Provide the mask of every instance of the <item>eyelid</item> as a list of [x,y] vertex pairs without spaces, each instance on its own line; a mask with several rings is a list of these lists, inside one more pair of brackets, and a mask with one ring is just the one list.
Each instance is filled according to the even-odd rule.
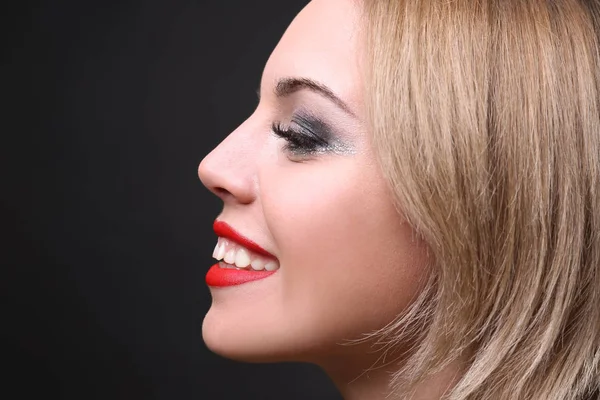
[[328,144],[329,132],[325,131],[325,132],[321,129],[315,129],[314,122],[308,120],[303,118],[301,115],[296,118],[292,118],[292,124],[297,126],[301,132],[303,134],[309,137],[319,143],[320,145],[325,146]]
[[295,157],[300,156],[303,158],[309,157],[317,154],[323,151],[328,147],[327,143],[323,144],[319,143],[312,135],[308,135],[290,127],[285,127],[279,122],[274,122],[272,125],[272,130],[273,134],[280,138],[282,138],[287,142],[283,148],[284,152],[289,153]]
[[310,147],[327,147],[328,143],[322,138],[315,134],[311,132],[306,133],[306,129],[300,127],[299,129],[292,126],[285,126],[280,122],[273,122],[271,126],[272,130],[277,136],[285,139],[289,142],[297,143],[302,142],[311,142]]
[[324,143],[328,143],[332,141],[335,136],[327,123],[319,117],[305,111],[298,111],[292,116],[291,123],[299,127],[303,131],[308,133]]
[[274,122],[272,125],[272,131],[275,136],[282,138],[287,142],[284,147],[284,151],[289,152],[295,155],[305,157],[321,154],[352,155],[357,154],[353,146],[343,142],[334,137],[326,139],[320,135],[312,134],[308,134],[291,126],[285,127],[282,123]]

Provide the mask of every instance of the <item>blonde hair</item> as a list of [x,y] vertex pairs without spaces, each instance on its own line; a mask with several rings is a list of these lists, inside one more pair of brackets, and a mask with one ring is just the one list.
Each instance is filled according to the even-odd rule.
[[435,264],[431,282],[409,311],[377,334],[384,345],[390,346],[409,340],[417,343],[393,380],[395,392],[407,394],[416,383],[465,355],[469,359],[455,388],[446,395],[448,399],[580,399],[597,395],[600,372],[600,48],[599,44],[600,2],[578,0],[364,0],[368,61],[365,84],[373,146],[384,173],[396,197],[398,209],[429,246]]

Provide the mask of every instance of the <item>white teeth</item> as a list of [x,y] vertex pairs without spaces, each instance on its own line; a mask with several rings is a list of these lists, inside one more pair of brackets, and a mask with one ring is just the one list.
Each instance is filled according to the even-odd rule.
[[273,271],[278,269],[279,267],[277,263],[273,261],[269,261],[265,266],[265,270],[269,271]]
[[218,246],[219,246],[216,257],[217,260],[222,260],[225,254],[225,243],[218,241]]
[[265,264],[263,260],[257,258],[253,260],[252,259],[251,265],[252,269],[257,270],[263,270]]
[[255,254],[234,242],[230,241],[227,239],[219,237],[216,245],[213,251],[213,258],[220,261],[219,266],[222,268],[234,268],[259,271],[263,270],[272,271],[279,269],[279,263],[275,260],[271,260],[260,255]]
[[250,263],[250,258],[248,253],[245,249],[241,248],[238,248],[235,258],[235,265],[239,268],[246,268]]
[[224,257],[224,261],[229,264],[234,264],[235,260],[235,253],[236,255],[235,249],[231,248],[226,252]]

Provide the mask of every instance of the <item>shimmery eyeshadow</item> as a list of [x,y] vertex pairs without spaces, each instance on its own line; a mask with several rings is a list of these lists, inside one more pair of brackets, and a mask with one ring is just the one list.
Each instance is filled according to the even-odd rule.
[[328,124],[320,118],[310,113],[303,111],[298,111],[293,116],[291,122],[299,127],[304,132],[312,136],[324,144],[322,147],[316,151],[317,154],[328,153],[332,153],[342,155],[350,155],[355,154],[354,148],[340,139],[338,135],[334,133],[329,124]]

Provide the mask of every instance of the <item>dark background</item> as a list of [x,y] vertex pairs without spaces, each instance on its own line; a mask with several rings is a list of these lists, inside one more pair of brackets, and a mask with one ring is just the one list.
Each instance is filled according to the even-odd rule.
[[2,398],[117,399],[334,399],[340,398],[326,376],[314,366],[293,364],[259,365],[235,363],[208,352],[201,338],[201,322],[210,305],[210,295],[204,281],[216,240],[211,225],[223,206],[198,180],[197,167],[201,159],[253,111],[262,68],[283,31],[306,1],[292,0],[231,1],[139,0],[93,2],[60,0],[36,2],[8,2],[1,11],[3,48],[0,87],[2,95],[1,152],[4,268],[1,279],[5,310],[2,314],[2,359],[9,372],[2,373],[0,394]]

